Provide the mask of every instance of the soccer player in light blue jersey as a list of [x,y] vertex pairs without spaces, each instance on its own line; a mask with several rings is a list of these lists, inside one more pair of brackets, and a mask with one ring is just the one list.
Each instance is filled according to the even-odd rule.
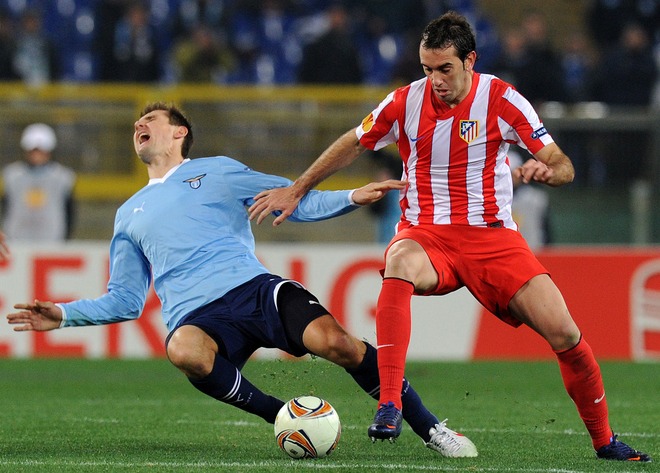
[[[266,189],[290,186],[291,180],[260,173],[229,157],[186,159],[194,138],[190,122],[176,106],[155,102],[146,107],[136,122],[133,139],[136,153],[147,167],[150,182],[124,203],[117,211],[110,251],[110,276],[107,293],[97,298],[56,304],[42,301],[15,305],[16,312],[7,315],[8,322],[18,331],[44,331],[65,327],[116,323],[137,318],[142,312],[151,281],[162,304],[163,319],[169,331],[166,341],[167,357],[198,390],[222,402],[230,404],[273,423],[283,401],[261,391],[241,374],[241,369],[257,348],[277,348],[296,357],[310,353],[342,366],[368,394],[377,399],[379,394],[379,380],[375,348],[347,333],[310,292],[297,282],[270,273],[255,257],[255,244],[246,208],[254,202],[253,196]],[[297,221],[316,221],[341,215],[382,198],[388,190],[401,190],[407,183],[397,180],[387,180],[350,191],[311,191],[300,203],[289,219]],[[428,447],[445,456],[476,456],[476,448],[469,452],[441,427],[437,417],[427,410],[410,384],[404,379],[402,393],[405,419]]]

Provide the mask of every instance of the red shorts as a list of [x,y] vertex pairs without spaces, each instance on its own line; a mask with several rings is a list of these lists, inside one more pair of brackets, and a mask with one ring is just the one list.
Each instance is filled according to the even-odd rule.
[[439,282],[437,288],[419,295],[444,295],[465,286],[485,308],[507,323],[515,327],[522,323],[509,313],[508,306],[513,295],[528,281],[538,274],[550,274],[537,259],[530,249],[521,234],[517,231],[505,228],[493,228],[464,225],[416,225],[399,231],[391,241],[385,253],[393,243],[403,239],[411,239],[420,244],[426,252],[438,275]]

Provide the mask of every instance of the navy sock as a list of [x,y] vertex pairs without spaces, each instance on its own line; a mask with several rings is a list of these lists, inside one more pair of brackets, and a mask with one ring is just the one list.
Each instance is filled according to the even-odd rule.
[[249,413],[257,415],[272,424],[284,402],[261,391],[246,379],[236,367],[221,355],[216,355],[213,369],[209,375],[200,379],[189,379],[192,385],[202,392],[220,401],[234,406]]
[[[402,413],[403,417],[417,435],[419,436],[427,443],[430,438],[429,433],[429,429],[439,422],[436,416],[431,413],[423,404],[419,396],[407,380],[404,377],[402,389]],[[380,384],[378,372],[377,357],[377,352],[375,348],[369,344],[365,343],[367,349],[363,361],[356,369],[345,369],[363,390],[373,398],[378,400],[380,392]]]

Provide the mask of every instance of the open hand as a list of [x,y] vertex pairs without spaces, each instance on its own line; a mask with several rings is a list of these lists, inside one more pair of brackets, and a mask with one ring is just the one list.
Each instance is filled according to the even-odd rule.
[[259,224],[273,212],[282,212],[273,220],[273,226],[277,226],[283,222],[293,213],[302,197],[297,197],[291,187],[264,190],[254,197],[255,202],[248,210],[250,220],[257,218],[257,224]]
[[33,304],[17,304],[13,307],[19,311],[7,315],[7,320],[9,324],[16,325],[13,331],[47,331],[59,328],[62,320],[62,313],[61,309],[51,302],[43,302],[35,300]]

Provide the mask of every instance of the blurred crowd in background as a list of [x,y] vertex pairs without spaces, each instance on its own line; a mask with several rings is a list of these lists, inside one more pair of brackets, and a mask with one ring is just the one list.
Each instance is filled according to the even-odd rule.
[[62,81],[79,82],[103,82],[255,84],[362,84],[379,85],[404,84],[422,76],[417,53],[420,33],[429,20],[452,8],[466,15],[477,31],[479,58],[476,70],[493,73],[511,82],[533,103],[548,101],[568,102],[599,101],[612,105],[659,105],[658,70],[660,59],[660,3],[656,0],[592,0],[585,9],[584,25],[558,44],[550,38],[552,20],[539,10],[525,10],[521,24],[506,31],[479,9],[479,2],[472,0],[155,0],[0,0],[0,80],[21,80],[31,85]]
[[[563,0],[551,7],[530,2],[498,2],[487,0],[0,0],[0,82],[23,83],[33,87],[54,83],[222,84],[264,85],[341,84],[395,87],[423,77],[418,52],[421,33],[428,22],[452,8],[466,16],[476,31],[478,55],[476,71],[494,74],[513,84],[548,119],[553,107],[598,102],[613,110],[617,107],[660,109],[660,0],[581,0],[580,5],[569,5]],[[633,183],[648,176],[656,161],[648,157],[654,139],[649,129],[639,125],[626,130],[566,130],[556,132],[577,169],[575,186],[595,188]],[[17,173],[36,182],[53,180],[49,172],[60,176],[59,208],[67,219],[58,238],[71,236],[73,178],[49,159],[54,146],[24,147],[24,158],[3,169],[4,188],[0,204],[4,229],[11,228],[10,215],[30,215],[38,222],[36,208],[49,212],[44,194],[9,184]],[[396,194],[372,209],[378,220],[377,241],[387,242],[400,212]],[[537,189],[525,189],[515,197],[520,203],[525,193],[536,192],[530,212],[544,234],[537,245],[548,244],[547,196]],[[372,156],[375,177],[399,177],[401,165],[395,157]],[[11,202],[28,202],[30,211],[12,209]],[[46,166],[34,166],[30,158],[44,158]],[[518,204],[518,218],[526,206]],[[37,235],[35,228],[25,232]]]

